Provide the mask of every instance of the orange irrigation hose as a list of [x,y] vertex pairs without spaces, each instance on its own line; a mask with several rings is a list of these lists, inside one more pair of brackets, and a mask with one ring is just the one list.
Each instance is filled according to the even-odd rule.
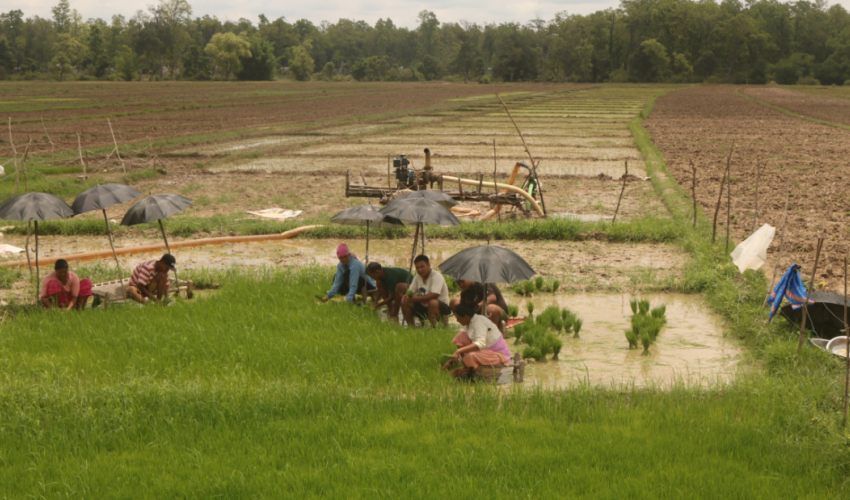
[[[171,248],[193,247],[197,246],[256,241],[279,240],[289,239],[320,225],[309,225],[300,227],[278,234],[209,238],[174,242],[169,243]],[[53,264],[59,259],[64,259],[68,261],[83,261],[112,257],[112,249],[103,251],[87,252],[39,259],[39,265]],[[114,253],[123,255],[125,254],[142,253],[164,251],[163,246],[159,244],[153,244],[133,247],[116,248]],[[0,267],[6,267],[27,266],[27,260],[20,261],[9,261],[0,263]]]

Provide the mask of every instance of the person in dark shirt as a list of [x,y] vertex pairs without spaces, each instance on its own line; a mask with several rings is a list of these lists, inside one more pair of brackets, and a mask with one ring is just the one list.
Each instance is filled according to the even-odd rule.
[[375,300],[373,307],[373,311],[385,305],[388,307],[388,314],[391,321],[398,323],[402,298],[408,288],[408,284],[411,280],[411,274],[405,269],[393,267],[383,267],[380,263],[372,262],[366,267],[366,274],[376,282],[378,291],[376,299],[379,298],[382,300]]
[[468,280],[457,280],[457,283],[461,289],[461,295],[452,299],[449,304],[453,311],[459,304],[463,303],[471,305],[477,314],[481,314],[485,296],[485,289],[487,293],[487,316],[493,323],[499,326],[500,331],[504,331],[504,327],[508,317],[507,311],[508,307],[504,298],[497,286],[491,283],[485,284]]

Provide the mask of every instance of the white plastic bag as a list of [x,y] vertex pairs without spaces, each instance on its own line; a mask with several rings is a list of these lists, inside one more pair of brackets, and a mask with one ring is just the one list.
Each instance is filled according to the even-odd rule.
[[775,237],[776,229],[768,224],[765,224],[744,241],[737,246],[731,254],[734,263],[742,274],[747,269],[757,270],[766,262],[766,252]]

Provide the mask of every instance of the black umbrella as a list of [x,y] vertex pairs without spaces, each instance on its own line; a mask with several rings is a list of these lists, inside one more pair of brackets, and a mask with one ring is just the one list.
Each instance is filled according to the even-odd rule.
[[[807,312],[807,328],[811,329],[816,335],[822,338],[833,338],[841,335],[845,335],[843,318],[844,296],[834,293],[812,291],[809,298],[815,302],[808,305]],[[798,326],[802,320],[802,307],[795,310],[789,302],[780,309],[781,315]]]
[[165,242],[166,248],[170,254],[170,250],[162,221],[162,219],[180,211],[192,205],[192,201],[185,197],[174,194],[159,194],[147,197],[133,205],[127,212],[121,222],[121,225],[129,226],[156,221],[158,222]]
[[[458,280],[469,280],[486,284],[487,283],[511,283],[529,279],[537,273],[522,257],[512,251],[501,247],[486,245],[482,245],[465,249],[451,257],[439,265],[440,271]],[[483,310],[486,315],[487,307],[487,294],[485,290]]]
[[369,231],[370,227],[385,228],[399,228],[404,227],[403,222],[393,217],[387,216],[381,213],[379,207],[370,205],[365,205],[346,209],[332,217],[331,221],[340,224],[347,225],[366,226],[367,230],[366,237],[366,253],[365,262],[368,263],[369,259]]
[[402,221],[416,223],[416,227],[409,271],[412,272],[413,260],[415,256],[419,233],[421,228],[423,242],[422,247],[423,253],[425,249],[425,241],[424,224],[436,224],[448,226],[458,226],[462,224],[452,212],[440,204],[424,198],[409,198],[405,199],[397,199],[391,202],[380,211],[384,215],[397,218]]
[[394,201],[406,199],[426,199],[437,203],[449,209],[454,206],[459,205],[454,199],[442,191],[432,190],[419,190],[405,193],[398,196]]
[[107,184],[97,186],[89,189],[78,195],[71,207],[76,215],[91,211],[97,210],[101,210],[104,217],[113,254],[120,273],[120,264],[115,251],[113,235],[111,229],[110,222],[107,216],[106,208],[129,201],[141,195],[139,191],[131,187],[119,184]]
[[532,267],[521,257],[513,251],[501,247],[488,245],[482,245],[465,249],[451,257],[438,266],[441,272],[458,280],[469,280],[484,283],[511,283],[529,279],[536,274]]
[[37,286],[40,286],[40,275],[38,267],[38,222],[48,220],[70,217],[74,215],[73,211],[64,201],[57,197],[49,194],[32,192],[14,197],[0,205],[0,219],[34,222],[35,232],[35,255],[37,280]]

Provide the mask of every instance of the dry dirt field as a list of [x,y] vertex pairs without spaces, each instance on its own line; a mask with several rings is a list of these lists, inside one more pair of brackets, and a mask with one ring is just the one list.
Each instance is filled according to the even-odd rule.
[[[654,111],[644,125],[665,157],[669,169],[682,186],[691,190],[691,160],[698,168],[697,198],[708,218],[713,216],[729,148],[735,142],[735,151],[732,160],[732,234],[739,242],[752,232],[755,209],[756,166],[759,161],[768,163],[759,185],[759,225],[767,223],[780,228],[787,194],[790,189],[784,254],[780,266],[787,267],[792,261],[802,265],[806,276],[812,272],[817,235],[825,236],[824,252],[818,272],[820,285],[837,292],[843,288],[843,268],[841,262],[847,251],[847,232],[850,227],[850,208],[848,202],[850,179],[846,164],[850,151],[850,131],[797,119],[736,95],[734,87],[703,86],[671,93],[657,100]],[[778,253],[780,232],[769,252],[770,259],[765,269],[770,278]],[[718,234],[725,235],[725,198],[720,210]],[[819,99],[792,95],[788,101],[805,103],[810,99],[817,105]],[[763,95],[772,89],[745,89],[744,94]],[[832,100],[837,109],[847,104],[842,101]]]
[[840,91],[827,87],[815,87],[802,89],[798,87],[793,90],[785,88],[761,88],[751,87],[743,90],[742,94],[758,99],[767,103],[784,109],[804,117],[813,118],[843,125],[850,126],[850,101],[846,100],[848,96],[845,91]]

